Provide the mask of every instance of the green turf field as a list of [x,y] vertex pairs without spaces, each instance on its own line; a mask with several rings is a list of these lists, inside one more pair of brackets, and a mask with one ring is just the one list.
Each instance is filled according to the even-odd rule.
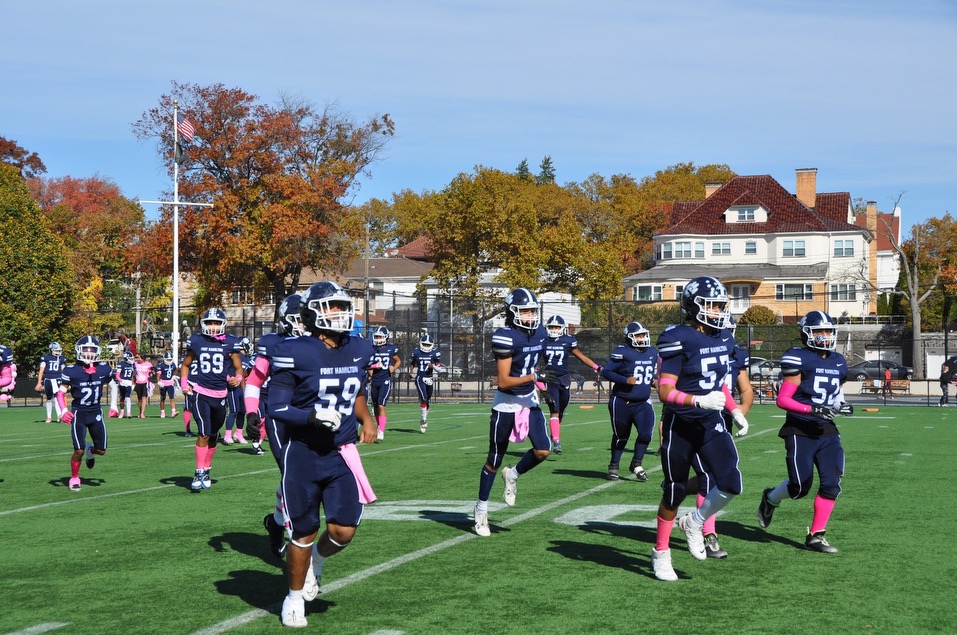
[[[784,479],[783,445],[776,435],[782,416],[773,406],[757,406],[750,416],[751,432],[738,442],[746,491],[719,516],[718,528],[728,560],[694,561],[677,526],[671,543],[679,583],[657,582],[649,567],[661,472],[654,456],[646,457],[649,482],[605,480],[610,432],[604,404],[589,410],[571,407],[563,427],[564,451],[520,479],[516,507],[505,508],[499,479],[490,504],[491,538],[480,538],[471,533],[471,514],[487,449],[488,405],[442,404],[433,407],[428,434],[419,434],[417,406],[393,405],[384,443],[359,448],[380,501],[368,507],[353,545],[326,563],[321,596],[307,606],[310,630],[348,634],[487,633],[957,633],[955,507],[947,474],[956,450],[957,410],[894,407],[839,420],[848,461],[844,488],[829,525],[828,538],[841,552],[831,556],[802,548],[814,497],[782,503],[768,531],[758,528],[755,513],[761,490]],[[213,488],[199,494],[188,491],[194,465],[193,440],[182,437],[181,419],[109,420],[109,451],[92,470],[81,468],[82,491],[69,492],[69,426],[43,423],[42,408],[0,409],[0,583],[0,633],[279,633],[278,609],[286,590],[281,564],[270,554],[261,521],[273,504],[278,472],[271,455],[256,457],[244,446],[221,447],[213,461]],[[508,462],[513,465],[529,445],[512,446]]]

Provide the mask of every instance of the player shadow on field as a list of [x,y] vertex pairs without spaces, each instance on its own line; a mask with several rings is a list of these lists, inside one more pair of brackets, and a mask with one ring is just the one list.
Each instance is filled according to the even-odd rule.
[[[556,553],[572,560],[583,561],[618,569],[654,579],[654,575],[650,555],[650,547],[646,550],[641,552],[629,550],[624,550],[604,545],[598,545],[574,541],[557,541],[553,540],[547,550]],[[686,578],[690,577],[677,570],[679,577]]]
[[794,548],[803,550],[805,547],[803,542],[798,542],[752,525],[747,525],[731,521],[725,521],[719,517],[716,526],[719,535],[731,537],[743,541],[757,543],[777,543]]
[[[567,475],[580,478],[596,479],[601,480],[607,480],[607,470],[575,470],[561,468],[553,470],[553,474],[558,475]],[[621,481],[633,480],[627,478],[628,474],[627,471],[622,473]]]
[[185,437],[185,430],[168,430],[160,433],[161,436],[173,436],[182,438],[190,438],[195,440],[196,436],[195,432],[192,433],[190,437]]
[[[422,519],[443,524],[447,526],[467,533],[471,533],[474,525],[474,521],[471,514],[462,512],[454,512],[447,510],[437,510],[421,509],[418,513]],[[511,531],[509,528],[495,525],[490,519],[489,526],[493,534],[500,533],[505,533]]]
[[[101,478],[82,477],[81,482],[81,489],[87,487],[98,487],[105,484],[105,480]],[[64,478],[52,479],[47,483],[55,487],[68,487],[70,478],[68,477],[62,477]]]
[[[228,579],[214,582],[220,594],[236,596],[249,605],[278,615],[281,608],[281,601],[286,592],[287,583],[281,560],[274,556],[269,547],[269,539],[264,530],[261,534],[246,532],[230,532],[209,538],[208,545],[219,554],[232,550],[247,556],[261,559],[267,564],[275,566],[278,570],[273,573],[250,569],[231,571]],[[334,602],[322,600],[321,597],[307,604],[307,614],[325,612]],[[275,590],[274,594],[267,590]]]

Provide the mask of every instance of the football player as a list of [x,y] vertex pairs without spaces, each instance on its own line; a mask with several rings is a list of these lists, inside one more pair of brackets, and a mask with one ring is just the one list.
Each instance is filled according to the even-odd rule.
[[686,536],[689,551],[696,559],[703,560],[707,558],[702,530],[705,519],[721,510],[743,489],[735,444],[720,411],[726,408],[739,428],[738,436],[746,433],[749,424],[733,398],[726,378],[734,352],[734,339],[722,335],[729,325],[729,298],[725,287],[714,277],[702,276],[692,279],[684,288],[680,304],[688,323],[668,327],[659,337],[657,346],[661,359],[658,394],[663,405],[661,457],[664,478],[662,498],[658,508],[656,542],[652,552],[653,571],[657,579],[667,581],[678,580],[672,565],[670,538],[680,504],[685,497],[692,463],[697,453],[715,484],[700,506],[680,519],[679,526]]
[[490,418],[489,451],[481,472],[478,498],[474,510],[474,531],[480,536],[487,537],[491,535],[488,523],[488,501],[497,473],[503,462],[510,440],[521,443],[527,436],[533,445],[522,457],[514,468],[507,466],[501,470],[504,487],[504,498],[507,505],[515,506],[518,478],[538,465],[548,457],[551,446],[544,415],[540,407],[538,390],[546,390],[535,369],[542,355],[548,335],[540,323],[539,304],[534,294],[526,288],[518,288],[507,293],[504,304],[506,325],[493,333],[491,341],[492,351],[496,358],[497,386]]
[[[224,444],[229,445],[234,442],[238,444],[246,444],[247,442],[243,435],[243,428],[246,412],[244,401],[244,391],[245,379],[252,367],[252,342],[246,337],[242,337],[240,343],[240,356],[242,364],[243,373],[240,384],[236,386],[228,385],[227,394],[227,400],[228,412],[225,422]],[[235,432],[232,430],[235,424]],[[230,375],[234,374],[230,370]]]
[[35,390],[43,393],[45,398],[46,416],[46,422],[51,423],[54,406],[56,409],[56,415],[58,421],[62,414],[56,399],[56,394],[59,390],[59,378],[66,361],[62,353],[62,346],[57,342],[53,342],[49,345],[50,353],[42,356],[40,361],[38,378]]
[[[60,383],[61,387],[56,396],[62,413],[61,420],[65,423],[70,424],[74,450],[70,460],[71,472],[68,489],[78,492],[82,484],[79,476],[80,462],[84,457],[87,468],[92,470],[97,456],[103,456],[107,449],[107,432],[101,404],[104,388],[115,379],[112,369],[108,363],[100,361],[101,348],[98,338],[87,334],[78,340],[75,347],[76,363],[61,368]],[[66,407],[64,393],[69,391],[73,399],[71,409]],[[93,443],[86,444],[86,433],[89,432]]]
[[544,351],[546,366],[543,375],[549,397],[546,401],[549,408],[549,426],[552,442],[552,449],[557,454],[562,454],[563,450],[560,441],[560,426],[570,398],[571,376],[569,370],[570,355],[573,355],[597,373],[602,368],[579,349],[576,338],[568,334],[565,320],[559,315],[553,315],[546,320],[546,329],[548,336]]
[[[187,343],[187,349],[180,371],[181,388],[185,394],[195,396],[192,405],[192,415],[197,424],[197,439],[195,444],[196,468],[190,488],[195,493],[211,487],[211,462],[217,448],[220,431],[224,425],[227,412],[225,401],[228,386],[239,386],[243,376],[240,339],[226,332],[227,321],[225,312],[218,308],[210,308],[203,313],[200,320],[201,333],[193,333]],[[190,378],[190,368],[195,361],[197,363],[195,375]]]
[[655,411],[650,401],[651,391],[657,379],[659,355],[657,349],[651,345],[650,332],[639,321],[628,323],[624,330],[626,345],[620,345],[612,352],[609,363],[601,370],[601,376],[613,382],[608,404],[612,430],[611,449],[611,459],[608,469],[608,480],[619,480],[619,462],[629,440],[632,427],[636,429],[637,434],[629,470],[640,481],[647,481],[648,477],[642,465],[643,459],[655,430]]
[[134,380],[134,391],[137,397],[139,418],[146,418],[146,407],[152,384],[154,377],[154,367],[151,361],[142,353],[137,353],[135,357],[134,368],[135,375]]
[[411,352],[410,369],[414,379],[420,402],[420,433],[426,433],[428,424],[428,415],[434,388],[435,373],[442,370],[440,351],[434,349],[434,339],[427,333],[423,333],[420,338],[419,346]]
[[380,325],[373,333],[373,345],[375,352],[375,365],[371,372],[370,383],[370,395],[378,428],[377,440],[382,442],[387,422],[387,412],[386,408],[391,393],[392,383],[392,377],[395,371],[401,364],[397,346],[389,341],[391,334],[388,328]]
[[845,459],[840,435],[834,420],[836,414],[848,414],[853,411],[844,402],[842,387],[847,378],[847,365],[844,356],[837,352],[837,327],[829,315],[822,311],[811,311],[799,321],[804,346],[790,349],[781,358],[783,381],[775,403],[788,414],[778,436],[784,439],[788,477],[775,487],[764,489],[758,511],[758,520],[761,527],[766,529],[771,523],[774,511],[785,498],[798,500],[807,496],[813,483],[814,469],[818,472],[819,484],[813,507],[813,518],[805,538],[805,548],[824,553],[836,553],[838,549],[829,544],[825,536],[828,521],[841,490]]
[[11,401],[11,396],[15,386],[15,382],[17,375],[16,365],[14,361],[12,350],[8,346],[0,345],[0,400],[7,402]]
[[131,417],[131,408],[133,387],[135,371],[135,359],[134,354],[130,351],[125,351],[117,365],[116,372],[116,378],[119,388],[119,399],[118,418]]
[[170,405],[170,417],[175,417],[177,413],[175,401],[175,383],[174,378],[177,373],[177,366],[175,363],[172,351],[166,351],[164,355],[163,360],[156,368],[156,377],[159,388],[159,393],[161,413],[160,418],[166,418],[166,400],[169,399]]
[[[266,402],[268,415],[284,427],[288,439],[281,456],[282,488],[291,534],[291,544],[286,555],[288,590],[281,609],[282,624],[292,627],[306,627],[305,605],[309,572],[315,577],[317,593],[324,561],[348,546],[355,534],[365,504],[376,500],[366,478],[356,446],[358,427],[361,423],[361,440],[367,444],[375,441],[377,428],[366,401],[364,389],[374,354],[372,343],[352,334],[354,315],[352,299],[342,287],[332,282],[320,282],[310,286],[301,299],[301,318],[309,336],[289,338],[277,342],[270,352],[270,385]],[[321,507],[325,517],[325,530],[319,535]]]

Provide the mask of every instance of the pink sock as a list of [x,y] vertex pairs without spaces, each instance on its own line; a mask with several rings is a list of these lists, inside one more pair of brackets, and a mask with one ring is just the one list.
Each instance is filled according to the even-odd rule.
[[213,457],[216,452],[217,447],[207,447],[205,457],[205,464],[204,469],[211,469],[211,462]]
[[188,430],[191,419],[191,412],[188,410],[184,410],[183,415],[184,422],[186,429],[187,427]]
[[383,432],[385,431],[387,419],[385,416],[377,416],[376,418],[378,426],[378,429]]
[[812,534],[825,530],[830,516],[835,504],[835,500],[829,500],[817,495],[814,501],[814,513],[812,523],[810,530]]
[[234,434],[235,439],[239,441],[243,441],[245,440],[243,435],[242,430],[238,425],[235,429]]
[[80,461],[75,461],[71,458],[70,465],[71,463],[71,474],[73,478],[78,478],[81,464]]
[[674,519],[670,520],[661,519],[660,514],[657,518],[657,529],[655,549],[659,551],[669,550],[670,546],[670,536],[672,532],[674,523]]
[[560,421],[557,416],[549,419],[550,432],[553,440],[558,441],[560,433]]
[[232,441],[232,430],[227,430],[224,435],[224,439],[227,443]]
[[261,444],[266,437],[266,426],[264,421],[260,426],[260,431],[259,440]]
[[196,465],[196,469],[200,470],[204,469],[205,465],[206,447],[202,447],[197,445],[195,447]]
[[[715,523],[716,515],[712,515],[705,520],[702,531],[703,535],[716,534]],[[696,499],[696,504],[699,509],[706,498],[698,492]]]

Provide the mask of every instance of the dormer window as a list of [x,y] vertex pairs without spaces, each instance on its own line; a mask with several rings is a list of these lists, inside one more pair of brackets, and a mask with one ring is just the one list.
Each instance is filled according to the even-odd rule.
[[762,206],[758,204],[736,204],[728,207],[724,213],[725,222],[730,224],[741,223],[766,223],[768,220],[768,214],[766,209]]
[[756,207],[743,207],[737,209],[737,222],[754,222],[756,217]]

